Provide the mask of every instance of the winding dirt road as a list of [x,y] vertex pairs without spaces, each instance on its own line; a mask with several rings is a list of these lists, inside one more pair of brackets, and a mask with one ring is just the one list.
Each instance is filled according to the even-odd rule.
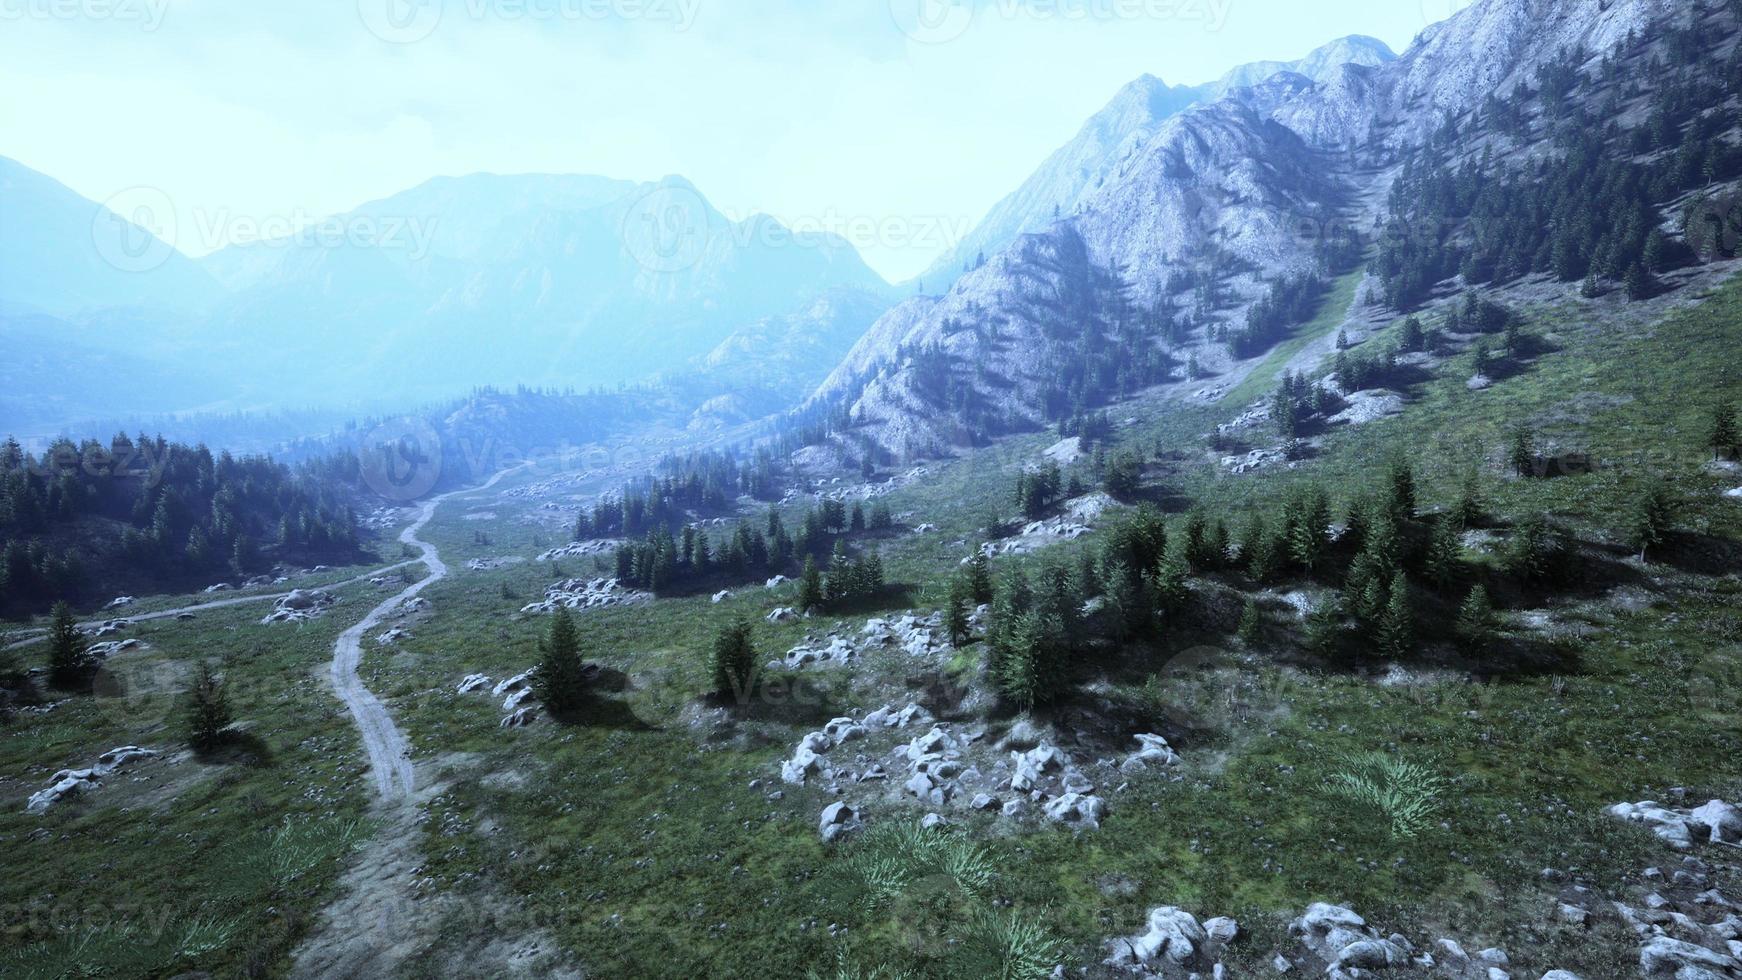
[[453,491],[427,500],[415,521],[401,532],[399,542],[418,548],[430,574],[374,608],[365,618],[340,635],[336,643],[330,672],[335,691],[348,708],[360,732],[381,799],[391,801],[410,797],[415,785],[415,772],[409,756],[409,745],[378,698],[363,683],[358,673],[362,657],[361,640],[390,614],[424,590],[447,576],[449,569],[434,546],[416,537],[432,520],[438,507],[451,497],[487,491],[521,466],[498,473],[479,487]]

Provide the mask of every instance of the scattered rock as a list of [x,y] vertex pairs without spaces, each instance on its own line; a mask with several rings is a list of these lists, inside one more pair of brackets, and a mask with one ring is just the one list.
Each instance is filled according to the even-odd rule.
[[850,833],[860,829],[863,825],[858,813],[846,803],[837,801],[825,808],[819,822],[819,833],[824,843],[831,843]]
[[410,633],[403,629],[395,627],[380,635],[377,639],[378,646],[386,646],[402,642],[410,638]]
[[655,600],[652,594],[622,587],[616,578],[603,578],[587,580],[577,578],[565,580],[548,587],[545,601],[525,605],[520,612],[524,614],[551,614],[558,608],[579,609],[594,609],[610,607],[627,607],[647,605]]
[[456,689],[456,693],[462,695],[472,693],[489,686],[491,681],[487,675],[481,674],[472,674],[463,679]]
[[784,622],[795,621],[800,618],[797,611],[789,607],[782,607],[774,610],[765,617],[766,621],[770,623],[780,623]]
[[546,563],[564,559],[611,553],[616,551],[622,542],[614,540],[594,540],[583,542],[577,542],[547,551],[537,556],[537,562]]
[[1654,801],[1616,804],[1608,809],[1609,814],[1624,821],[1641,824],[1651,829],[1658,837],[1679,850],[1689,850],[1696,838],[1711,843],[1734,844],[1742,840],[1742,815],[1734,805],[1714,799],[1695,810],[1680,810],[1663,806]]
[[27,813],[42,813],[66,797],[97,788],[100,780],[128,763],[158,756],[159,752],[131,745],[116,748],[102,754],[95,765],[87,769],[57,771],[50,779],[50,786],[32,795],[27,804]]
[[324,590],[294,590],[277,600],[273,612],[260,621],[264,625],[279,623],[301,623],[318,618],[329,608],[338,602],[337,598]]
[[110,609],[127,607],[135,603],[137,599],[131,596],[120,596],[109,602],[105,607]]
[[732,594],[731,590],[722,590],[712,595],[711,600],[712,604],[719,604],[731,598]]
[[1114,940],[1108,944],[1109,956],[1102,962],[1109,966],[1128,969],[1147,967],[1161,960],[1182,967],[1197,964],[1202,958],[1201,954],[1210,937],[1204,927],[1189,913],[1175,907],[1165,906],[1150,910],[1144,933]]

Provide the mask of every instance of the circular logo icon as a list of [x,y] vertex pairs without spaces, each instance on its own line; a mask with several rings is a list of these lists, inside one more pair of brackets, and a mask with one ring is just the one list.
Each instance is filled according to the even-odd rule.
[[438,484],[442,471],[443,451],[440,437],[433,427],[421,418],[406,417],[384,423],[372,431],[358,448],[362,478],[367,486],[384,499],[396,502],[409,502],[423,497]]
[[1431,26],[1450,19],[1472,5],[1475,0],[1418,0],[1425,25]]
[[358,0],[358,14],[369,32],[384,42],[395,44],[411,44],[428,38],[439,26],[443,15],[442,0]]
[[1684,238],[1690,247],[1705,261],[1718,261],[1735,258],[1742,243],[1742,196],[1731,191],[1714,197],[1701,197],[1688,207],[1685,217]]
[[971,25],[974,15],[973,0],[889,0],[892,17],[898,29],[911,40],[925,44],[943,44],[961,37]]
[[145,660],[123,655],[107,660],[97,671],[92,680],[93,702],[99,713],[107,720],[130,731],[144,731],[169,722],[181,704],[192,681],[193,667],[177,661]]
[[661,185],[649,191],[634,202],[625,216],[621,232],[626,252],[642,267],[655,273],[675,273],[695,266],[704,256],[711,238],[710,213],[707,203],[696,191],[686,187]]
[[141,273],[159,268],[169,260],[176,250],[170,243],[176,238],[177,222],[173,200],[162,189],[139,186],[121,191],[104,201],[93,218],[92,239],[97,253],[105,263],[122,272]]

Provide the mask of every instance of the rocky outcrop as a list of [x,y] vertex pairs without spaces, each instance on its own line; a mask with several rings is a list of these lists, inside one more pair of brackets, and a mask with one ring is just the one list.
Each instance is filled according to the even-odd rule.
[[647,605],[655,599],[651,593],[625,588],[614,578],[579,579],[575,578],[556,583],[547,589],[545,600],[526,605],[520,610],[524,614],[549,614],[560,608],[583,610],[614,607]]
[[1742,811],[1735,805],[1719,800],[1714,800],[1692,809],[1677,809],[1649,801],[1615,804],[1607,812],[1612,816],[1628,822],[1644,825],[1673,847],[1683,850],[1690,849],[1696,842],[1734,845],[1742,844]]
[[51,777],[49,786],[31,796],[26,807],[28,813],[42,813],[63,799],[97,788],[100,781],[130,763],[159,756],[159,752],[134,746],[122,746],[103,753],[91,768],[72,770],[60,770]]
[[319,618],[329,608],[338,602],[338,598],[323,590],[295,590],[280,598],[275,604],[274,611],[260,621],[264,625],[279,623],[299,623]]

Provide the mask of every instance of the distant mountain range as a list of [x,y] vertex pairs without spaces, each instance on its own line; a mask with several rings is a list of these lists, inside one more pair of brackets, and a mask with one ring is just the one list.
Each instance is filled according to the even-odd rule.
[[[847,243],[831,236],[794,233],[766,216],[730,221],[681,177],[640,184],[588,176],[538,175],[440,178],[278,240],[231,246],[194,262],[136,226],[15,161],[0,159],[0,257],[0,313],[15,323],[56,321],[56,330],[17,333],[30,346],[11,352],[43,369],[0,400],[0,427],[77,419],[62,410],[94,413],[337,404],[412,404],[488,384],[578,387],[616,384],[688,367],[765,318],[816,310],[820,295],[851,298],[839,306],[848,323],[818,325],[836,346],[818,353],[837,358],[892,300],[891,289]],[[104,350],[132,365],[126,390],[64,398],[81,351]],[[792,381],[794,396],[826,375],[825,367]]]

